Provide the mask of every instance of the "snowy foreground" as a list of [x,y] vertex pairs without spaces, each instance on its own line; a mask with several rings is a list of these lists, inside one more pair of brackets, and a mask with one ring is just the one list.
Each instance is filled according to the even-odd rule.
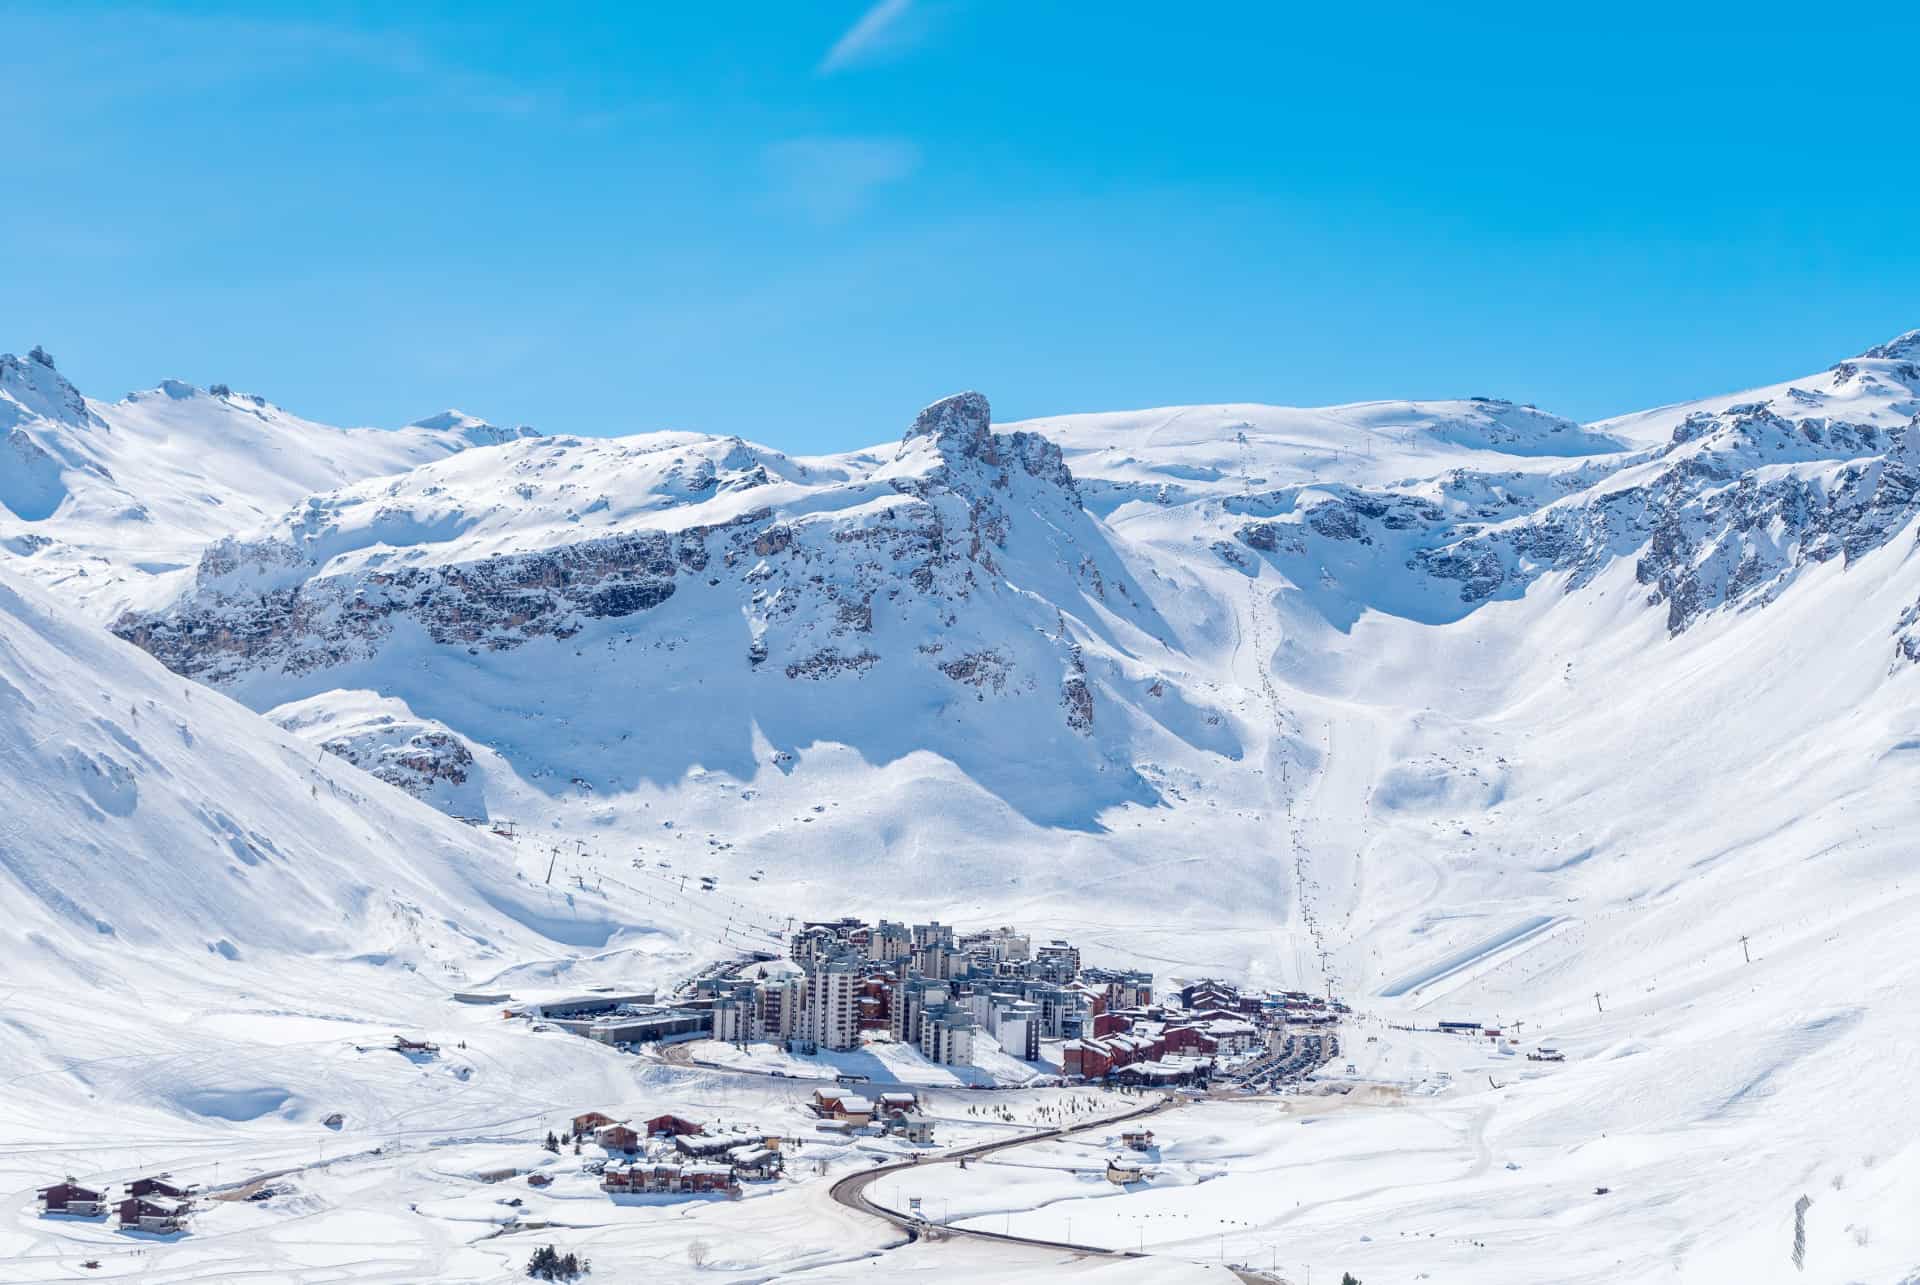
[[[1499,401],[1170,409],[990,426],[984,399],[949,398],[884,447],[814,460],[688,433],[549,440],[449,413],[401,430],[334,430],[233,391],[170,383],[117,403],[82,398],[43,355],[0,360],[0,1282],[510,1282],[546,1243],[592,1259],[594,1281],[1094,1280],[1338,1282],[1920,1280],[1920,897],[1911,837],[1920,818],[1920,336],[1907,336],[1800,380],[1586,426]],[[1335,992],[1353,1006],[1339,1058],[1294,1094],[1170,1102],[1155,1113],[1148,1180],[1110,1184],[1111,1127],[880,1177],[866,1197],[966,1228],[1146,1256],[1126,1259],[965,1237],[921,1241],[831,1195],[839,1180],[906,1155],[903,1143],[820,1132],[804,1106],[825,1067],[767,1049],[707,1049],[699,1065],[617,1051],[454,996],[659,989],[778,941],[791,919],[851,912],[1071,935],[1090,963]],[[611,1198],[545,1135],[585,1110],[746,1126],[796,1140],[785,1175],[724,1198]],[[1023,1086],[1039,1071],[1007,1057],[962,1073],[873,1048],[859,1055],[924,1088],[940,1152],[1142,1105],[1098,1090]],[[68,1175],[99,1187],[162,1171],[211,1191],[181,1235],[40,1213],[34,1191]],[[1419,1031],[1447,1018],[1499,1024],[1513,1045]],[[432,1057],[394,1052],[396,1034],[437,1043]]]

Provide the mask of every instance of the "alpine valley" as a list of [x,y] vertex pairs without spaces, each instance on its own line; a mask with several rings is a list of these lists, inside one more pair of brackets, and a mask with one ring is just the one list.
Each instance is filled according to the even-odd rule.
[[[1911,837],[1920,823],[1920,330],[1788,382],[1585,424],[1493,397],[1295,409],[1234,403],[995,422],[981,392],[946,395],[846,455],[812,456],[609,417],[603,437],[548,436],[450,411],[395,429],[325,427],[248,393],[170,381],[111,403],[84,396],[41,349],[0,361],[0,1231],[0,1280],[508,1280],[549,1239],[590,1249],[597,1279],[872,1280],[879,1267],[983,1281],[1081,1274],[1112,1281],[1353,1273],[1364,1281],[1920,1280],[1920,1151],[1913,1034],[1920,1021],[1920,895]],[[450,995],[659,988],[851,909],[1070,937],[1091,962],[1154,972],[1157,991],[1204,979],[1338,997],[1354,1009],[1309,1106],[1216,1100],[1156,1117],[1163,1172],[1142,1195],[1016,1177],[934,1188],[957,1226],[1145,1254],[1116,1260],[978,1239],[915,1240],[828,1198],[828,1180],[669,1217],[606,1218],[600,1194],[504,1215],[467,1152],[484,1144],[530,1152],[563,1108],[625,1101],[707,1118],[782,1110],[801,1090],[511,1023]],[[288,1182],[291,1195],[219,1205],[186,1236],[151,1243],[39,1215],[35,1187],[162,1163],[202,1184]],[[1567,1062],[1529,1065],[1506,1044],[1431,1033],[1459,1017],[1551,1042]],[[424,1030],[440,1056],[411,1061],[370,1045]],[[822,1176],[866,1165],[853,1145],[820,1160]],[[981,1093],[958,1092],[935,1115],[965,1120]],[[1059,1109],[1035,1086],[1009,1112]]]

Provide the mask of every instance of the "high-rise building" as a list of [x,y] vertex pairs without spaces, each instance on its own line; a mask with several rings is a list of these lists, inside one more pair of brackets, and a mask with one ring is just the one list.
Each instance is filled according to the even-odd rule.
[[1041,976],[1064,984],[1078,977],[1081,965],[1079,950],[1062,940],[1056,940],[1039,947],[1035,953],[1035,963]]
[[859,1033],[857,997],[861,975],[856,961],[848,956],[837,956],[817,963],[809,975],[807,1001],[807,1035],[819,1048],[831,1050],[849,1050],[859,1047]]
[[712,1006],[713,1038],[718,1041],[732,1043],[746,1043],[758,1038],[758,1006],[751,996],[744,999],[736,995],[727,995],[715,999]]
[[923,1017],[919,1043],[922,1054],[930,1061],[945,1065],[970,1065],[973,1057],[973,1038],[976,1027],[970,1014],[955,1005],[943,1004],[928,1009]]
[[909,956],[913,949],[913,937],[905,924],[882,919],[873,931],[870,941],[868,953],[871,959],[885,963]]
[[990,1032],[1008,1054],[1027,1061],[1037,1061],[1040,1054],[1040,1009],[1037,1004],[1004,996],[996,996],[989,1025]]
[[759,988],[760,1026],[764,1038],[784,1042],[804,1032],[803,1017],[806,1005],[807,983],[804,977],[790,976],[767,982]]
[[946,1004],[951,997],[951,987],[944,980],[914,976],[899,984],[892,993],[889,1012],[891,1033],[896,1042],[919,1045],[924,1015],[929,1008]]

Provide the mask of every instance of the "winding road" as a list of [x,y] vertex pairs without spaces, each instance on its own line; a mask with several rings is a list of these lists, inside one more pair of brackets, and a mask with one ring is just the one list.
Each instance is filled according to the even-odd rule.
[[[831,1187],[832,1200],[845,1207],[882,1220],[903,1231],[910,1241],[918,1238],[926,1222],[872,1201],[866,1194],[873,1183],[889,1175],[983,1157],[1004,1151],[1107,1127],[1185,1105],[1180,1100],[1163,1098],[1143,1107],[1082,1124],[1047,1130],[866,1170],[842,1178]],[[1146,1257],[1141,1253],[941,1224],[941,1234],[1012,1245],[1068,1251],[1085,1257],[1124,1259]],[[1272,1278],[1229,1267],[1236,1278],[1251,1285],[1271,1285]]]

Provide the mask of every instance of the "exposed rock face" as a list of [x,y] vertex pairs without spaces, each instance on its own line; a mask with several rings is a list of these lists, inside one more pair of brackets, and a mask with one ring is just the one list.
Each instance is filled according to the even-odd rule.
[[474,762],[472,753],[458,737],[448,732],[421,731],[410,735],[401,745],[368,749],[350,738],[336,738],[323,742],[323,749],[418,797],[424,797],[436,781],[458,786],[466,782]]
[[1578,588],[1614,557],[1633,556],[1637,581],[1647,587],[1649,602],[1667,607],[1669,632],[1680,633],[1707,611],[1726,604],[1753,606],[1772,600],[1802,568],[1838,557],[1850,561],[1884,545],[1913,520],[1920,477],[1919,436],[1913,426],[1889,430],[1813,417],[1786,419],[1767,406],[1738,406],[1718,415],[1692,417],[1675,431],[1673,441],[1644,464],[1621,475],[1632,483],[1570,499],[1519,519],[1420,551],[1414,561],[1421,571],[1461,582],[1462,600],[1477,603],[1550,570],[1571,572],[1570,585]]
[[[996,641],[990,626],[981,645],[942,654],[959,614],[996,599],[1017,612],[1056,610],[1007,589],[1008,581],[1047,582],[1127,611],[1128,578],[1080,503],[1072,476],[1055,444],[1031,433],[995,434],[985,397],[969,392],[934,403],[914,419],[893,459],[826,491],[796,489],[798,469],[735,439],[619,456],[621,465],[646,469],[646,503],[633,521],[614,517],[610,534],[578,527],[607,504],[588,500],[571,454],[600,446],[543,440],[509,444],[496,459],[509,502],[531,514],[561,511],[564,526],[526,527],[544,547],[480,551],[459,535],[492,513],[435,478],[369,485],[311,500],[264,534],[218,541],[201,556],[192,589],[162,611],[124,615],[114,629],[179,672],[226,687],[257,677],[298,678],[377,658],[402,630],[440,647],[480,654],[574,639],[589,628],[662,613],[689,587],[735,595],[750,632],[744,667],[810,683],[852,680],[885,665],[913,666],[982,697],[1022,692],[1061,679],[1062,649],[1036,630],[1017,648]],[[1062,717],[1077,731],[1090,722],[1093,695],[1079,675]],[[729,517],[662,526],[653,514],[736,507]],[[730,496],[768,494],[772,503],[738,510]]]
[[441,723],[414,715],[403,702],[368,691],[334,692],[266,712],[273,723],[410,795],[467,816],[485,811],[477,790],[462,789],[477,775],[474,749],[465,739]]
[[1877,380],[1882,398],[1911,421],[1893,427],[1804,411],[1825,406],[1825,397],[1794,387],[1781,397],[1689,415],[1663,445],[1591,459],[1548,473],[1493,473],[1462,469],[1400,492],[1324,484],[1250,493],[1224,503],[1227,512],[1255,517],[1232,528],[1233,544],[1213,547],[1232,566],[1245,564],[1234,544],[1277,564],[1296,584],[1326,579],[1325,567],[1343,567],[1337,588],[1361,605],[1451,619],[1495,598],[1518,596],[1545,573],[1561,573],[1567,590],[1581,589],[1617,560],[1628,559],[1651,604],[1665,608],[1669,632],[1677,634],[1717,607],[1756,607],[1772,600],[1806,567],[1838,558],[1849,563],[1895,539],[1920,513],[1920,368],[1909,369],[1904,357],[1920,340],[1907,335],[1856,360],[1846,378]]
[[[207,551],[198,568],[192,611],[122,617],[115,630],[180,672],[218,685],[251,668],[303,673],[371,656],[402,618],[420,626],[435,644],[493,650],[516,647],[539,637],[571,638],[586,620],[627,616],[659,606],[674,594],[676,574],[698,571],[707,564],[706,538],[718,528],[695,528],[675,534],[635,532],[538,553],[507,555],[448,566],[369,569],[352,576],[319,575],[291,540],[221,541]],[[255,589],[252,582],[290,571],[301,577],[285,587]]]
[[[1810,567],[1851,564],[1894,541],[1920,517],[1919,339],[1906,335],[1820,376],[1697,411],[1650,412],[1632,433],[1580,428],[1530,408],[1478,400],[1404,412],[1347,409],[1333,438],[1310,417],[1186,436],[1183,459],[1157,455],[1155,437],[1179,415],[1142,423],[1129,449],[1067,436],[1073,461],[1043,432],[995,432],[986,398],[965,392],[925,407],[894,448],[800,461],[739,440],[663,433],[613,441],[527,438],[315,496],[265,528],[206,547],[188,590],[160,609],[124,615],[115,628],[177,669],[268,705],[355,683],[385,688],[391,663],[458,675],[468,664],[494,675],[562,669],[570,690],[665,691],[751,727],[763,708],[797,709],[786,730],[853,745],[876,709],[917,710],[990,757],[1016,710],[1040,710],[1048,754],[1119,782],[1133,780],[1132,730],[1149,723],[1224,753],[1238,752],[1231,716],[1180,668],[1182,610],[1212,611],[1216,635],[1252,642],[1216,579],[1228,570],[1255,604],[1271,593],[1343,630],[1369,610],[1440,625],[1543,583],[1570,593],[1627,573],[1676,635],[1718,609],[1763,607]],[[445,715],[488,755],[505,736],[474,731],[417,685],[405,693],[425,714]],[[1920,661],[1920,602],[1890,628],[1896,657]],[[1358,440],[1396,461],[1335,480]],[[575,725],[591,711],[547,707],[514,715]],[[910,741],[870,736],[877,759],[910,751]],[[1301,433],[1332,444],[1300,465]],[[553,779],[591,776],[576,762]]]

